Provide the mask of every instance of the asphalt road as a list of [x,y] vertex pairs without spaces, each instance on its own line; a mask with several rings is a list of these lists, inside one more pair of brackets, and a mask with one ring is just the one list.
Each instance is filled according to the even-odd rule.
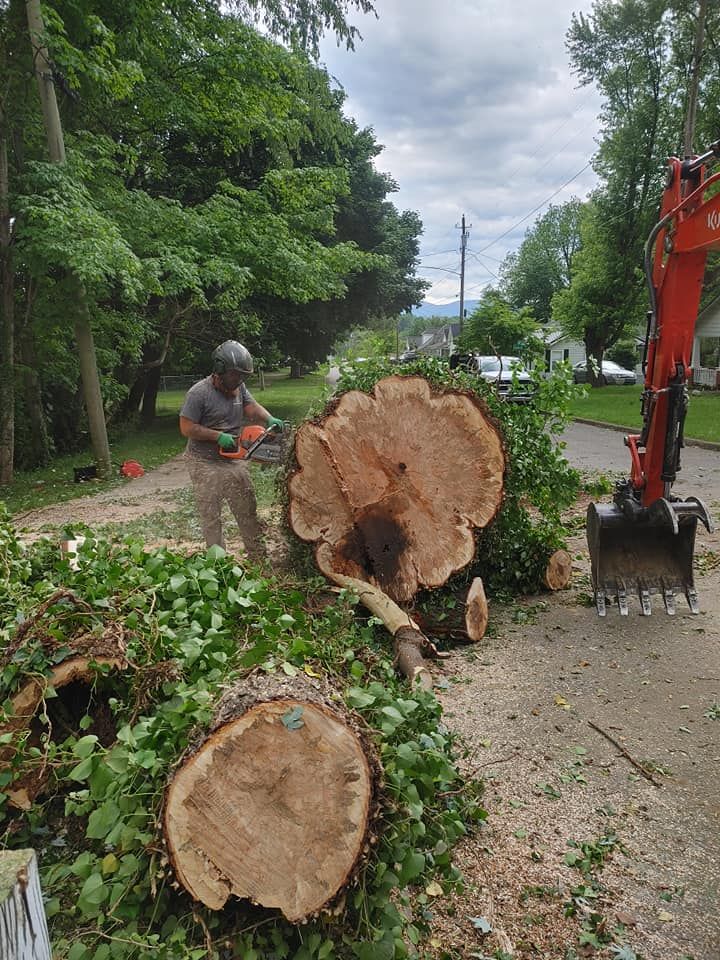
[[[603,472],[610,475],[630,473],[630,454],[623,442],[623,435],[620,431],[573,422],[568,428],[562,438],[566,445],[565,454],[571,465],[583,472]],[[716,522],[720,523],[720,451],[688,445],[682,453],[682,470],[673,488],[674,493],[683,498],[690,495],[699,496],[714,513]]]

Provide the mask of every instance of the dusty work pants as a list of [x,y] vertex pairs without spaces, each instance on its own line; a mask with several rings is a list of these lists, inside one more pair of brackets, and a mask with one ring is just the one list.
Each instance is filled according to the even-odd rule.
[[223,501],[227,501],[237,523],[248,556],[252,559],[264,558],[263,528],[257,517],[256,499],[247,465],[239,461],[205,461],[188,459],[188,467],[203,533],[207,546],[218,545],[224,548],[225,544],[222,527],[221,513]]

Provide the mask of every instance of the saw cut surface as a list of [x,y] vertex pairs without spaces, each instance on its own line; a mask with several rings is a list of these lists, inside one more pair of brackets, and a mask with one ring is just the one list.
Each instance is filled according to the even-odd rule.
[[320,423],[308,422],[299,428],[296,440],[297,473],[290,479],[290,526],[301,539],[315,543],[317,564],[327,575],[332,571],[376,584],[396,601],[411,600],[419,588],[441,586],[449,576],[470,562],[474,553],[474,530],[485,526],[494,518],[503,498],[505,458],[500,432],[479,399],[459,391],[434,392],[424,377],[390,376],[378,382],[371,395],[352,390],[342,396],[333,410]]
[[358,737],[342,720],[315,704],[293,700],[277,700],[257,704],[241,716],[218,728],[180,768],[169,788],[165,813],[165,834],[172,863],[181,882],[196,899],[217,910],[232,896],[249,899],[262,906],[279,909],[290,920],[299,920],[316,912],[331,900],[347,881],[364,846],[373,787],[370,769]]

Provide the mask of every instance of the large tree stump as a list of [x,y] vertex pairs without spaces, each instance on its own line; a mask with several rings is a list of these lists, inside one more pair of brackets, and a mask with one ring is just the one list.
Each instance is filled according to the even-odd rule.
[[10,851],[0,851],[0,959],[5,960],[51,960],[51,949],[43,903],[35,854],[32,849]]
[[170,861],[180,883],[195,898],[213,910],[221,909],[230,897],[246,898],[259,905],[280,910],[288,920],[299,921],[330,907],[351,880],[372,837],[379,765],[373,748],[352,715],[338,708],[319,687],[297,679],[259,678],[233,688],[220,702],[210,735],[192,749],[180,765],[165,795],[164,832]]
[[298,467],[289,484],[289,524],[298,537],[314,544],[318,567],[331,578],[334,572],[375,584],[396,601],[410,601],[420,587],[437,587],[474,558],[474,530],[485,527],[495,516],[503,499],[505,458],[500,432],[480,398],[457,390],[435,391],[423,377],[390,376],[376,383],[372,395],[353,390],[343,395],[321,421],[304,423],[297,432],[295,450]]

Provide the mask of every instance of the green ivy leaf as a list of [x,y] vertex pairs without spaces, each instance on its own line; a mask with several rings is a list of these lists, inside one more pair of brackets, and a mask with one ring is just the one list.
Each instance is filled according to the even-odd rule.
[[297,706],[285,714],[280,718],[284,726],[289,730],[296,730],[301,728],[304,726],[304,722],[301,718],[303,714],[303,709],[301,706]]

